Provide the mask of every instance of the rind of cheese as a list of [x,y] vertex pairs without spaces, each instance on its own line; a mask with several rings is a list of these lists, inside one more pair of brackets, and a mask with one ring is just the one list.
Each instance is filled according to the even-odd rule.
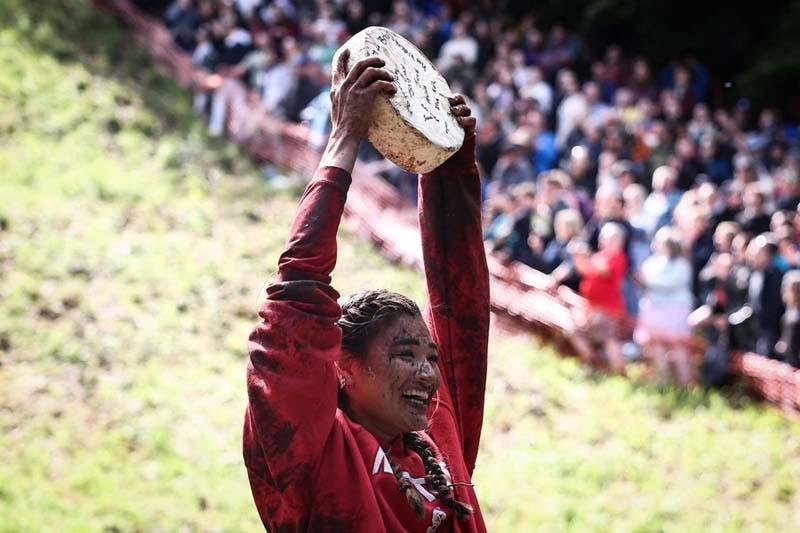
[[384,68],[393,74],[397,91],[394,95],[379,95],[376,99],[372,111],[367,137],[377,150],[396,165],[409,172],[424,173],[434,170],[456,152],[464,142],[464,131],[450,112],[450,105],[447,99],[452,93],[446,81],[419,49],[397,33],[382,27],[369,27],[353,36],[339,49],[334,57],[334,69],[341,51],[349,49],[348,69],[357,62],[367,57],[378,56],[386,62]]

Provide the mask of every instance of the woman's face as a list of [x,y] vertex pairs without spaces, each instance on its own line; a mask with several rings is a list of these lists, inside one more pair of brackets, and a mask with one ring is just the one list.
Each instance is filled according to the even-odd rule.
[[363,356],[349,358],[339,362],[339,366],[349,378],[344,391],[347,396],[351,416],[377,437],[389,440],[404,432],[423,430],[428,426],[428,408],[440,382],[440,373],[437,364],[438,352],[426,325],[420,316],[401,315],[388,323],[371,339]]

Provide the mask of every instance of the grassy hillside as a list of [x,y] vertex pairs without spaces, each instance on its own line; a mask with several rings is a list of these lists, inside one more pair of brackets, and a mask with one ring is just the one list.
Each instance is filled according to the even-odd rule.
[[[290,192],[273,191],[236,147],[207,138],[189,108],[190,95],[153,70],[117,23],[77,0],[6,0],[0,14],[0,421],[0,531],[254,531],[260,529],[241,462],[240,432],[244,401],[244,340],[254,320],[261,289],[273,271],[296,199]],[[798,530],[800,426],[742,399],[665,390],[616,378],[599,377],[537,345],[533,337],[494,337],[485,435],[475,481],[492,531],[662,531]],[[386,263],[369,247],[344,230],[334,284],[343,292],[380,285],[423,299],[420,275]]]

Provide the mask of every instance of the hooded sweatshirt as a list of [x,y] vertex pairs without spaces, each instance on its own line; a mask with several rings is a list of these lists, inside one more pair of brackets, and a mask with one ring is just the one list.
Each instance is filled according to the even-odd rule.
[[[420,176],[419,213],[429,306],[424,316],[440,354],[438,362],[441,374],[438,403],[432,402],[429,428],[422,437],[431,442],[453,486],[454,498],[474,507],[474,515],[459,521],[426,481],[423,461],[414,451],[405,449],[401,436],[384,444],[337,407],[338,384],[334,364],[340,356],[342,332],[336,323],[341,312],[330,276],[336,261],[336,235],[351,180],[349,173],[336,167],[320,167],[304,192],[285,249],[279,260],[277,280],[267,288],[267,297],[259,312],[261,319],[249,337],[247,379],[249,402],[244,420],[244,458],[255,503],[266,529],[275,532],[303,531],[408,532],[430,533],[447,531],[470,532],[486,531],[471,479],[478,451],[483,413],[489,321],[488,273],[481,235],[479,179],[474,158],[474,134],[456,155],[430,174]],[[424,503],[424,516],[420,520],[400,491],[387,454],[400,469],[408,472]]]

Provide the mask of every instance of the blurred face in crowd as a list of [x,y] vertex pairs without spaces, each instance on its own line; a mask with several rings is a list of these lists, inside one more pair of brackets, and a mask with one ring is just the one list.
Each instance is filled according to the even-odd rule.
[[612,224],[607,224],[602,227],[598,240],[598,243],[600,250],[612,252],[620,252],[624,247],[624,231],[618,225]]
[[757,184],[751,184],[755,186],[748,186],[745,190],[743,199],[745,208],[754,212],[759,213],[763,210],[765,199],[763,193]]
[[623,109],[629,107],[633,104],[633,94],[629,89],[621,88],[616,91],[614,98],[616,108]]
[[717,279],[724,280],[730,276],[733,264],[733,259],[731,255],[727,253],[723,253],[715,256],[713,267],[714,275]]
[[255,47],[260,50],[265,50],[271,45],[269,35],[265,32],[258,32],[253,36]]
[[687,68],[681,65],[677,65],[674,70],[674,85],[677,87],[688,87],[690,80],[690,74]]
[[800,251],[797,244],[793,238],[782,238],[779,244],[779,253],[788,263],[794,267],[800,265]]
[[730,252],[732,243],[737,231],[735,226],[728,223],[722,223],[716,227],[713,237],[714,247],[715,251],[722,253]]
[[746,259],[749,266],[755,270],[762,271],[766,269],[769,266],[771,259],[766,239],[762,236],[758,236],[749,243],[746,249]]
[[556,239],[561,242],[567,242],[578,235],[582,229],[583,223],[580,213],[578,211],[571,209],[566,209],[561,211],[556,215],[555,222],[555,229]]
[[674,187],[676,176],[673,168],[666,166],[662,166],[655,169],[652,178],[652,187],[654,191],[661,192],[670,192]]
[[797,275],[797,271],[786,275],[782,286],[782,297],[786,306],[797,307],[800,303],[800,276]]
[[586,82],[583,86],[583,93],[587,100],[589,104],[593,104],[598,103],[601,99],[600,91],[598,85],[593,82]]
[[767,108],[762,111],[759,117],[759,129],[762,131],[766,131],[771,129],[775,127],[777,122],[777,116],[776,112],[772,109]]
[[681,160],[686,161],[693,159],[695,155],[695,150],[694,145],[690,139],[686,138],[682,138],[677,141],[675,148],[676,154]]
[[710,122],[710,115],[708,107],[704,103],[699,103],[694,106],[693,112],[693,120],[700,122]]
[[595,81],[600,82],[605,80],[606,74],[606,69],[605,64],[600,61],[594,61],[591,66],[591,78]]
[[559,45],[563,43],[566,39],[566,32],[563,26],[559,25],[555,25],[552,29],[550,36],[551,41],[555,45]]
[[716,204],[718,200],[718,191],[716,186],[711,183],[703,183],[697,190],[698,201],[702,206],[708,210],[711,210]]
[[347,4],[346,8],[348,16],[351,20],[360,20],[364,15],[364,9],[363,5],[360,0],[350,0]]
[[743,192],[744,188],[734,182],[728,191],[726,198],[726,204],[729,209],[736,210],[740,209],[742,205]]
[[653,102],[650,98],[644,96],[638,99],[636,106],[638,110],[641,114],[644,119],[652,119],[656,116],[658,111]]
[[650,77],[650,71],[649,66],[646,60],[642,58],[636,58],[633,63],[632,70],[632,79],[634,82],[642,84],[648,82]]
[[792,223],[785,211],[777,211],[773,213],[770,219],[770,230],[775,233],[780,232],[782,227],[788,224],[790,227]]
[[713,139],[708,137],[704,137],[700,142],[699,147],[699,154],[701,159],[705,161],[710,161],[715,157],[716,153],[716,145]]
[[617,218],[621,216],[622,212],[622,204],[621,200],[615,191],[605,190],[601,187],[598,191],[595,197],[595,208],[597,216],[601,219]]
[[731,245],[731,253],[736,263],[741,264],[745,263],[745,253],[750,239],[748,235],[744,233],[737,233],[733,239]]
[[577,81],[575,75],[571,70],[564,69],[559,71],[558,78],[558,85],[562,92],[568,95],[576,93],[578,88]]
[[571,149],[570,153],[569,172],[574,177],[579,177],[584,175],[588,172],[591,163],[589,157],[589,152],[584,146],[576,146]]
[[629,184],[624,190],[623,195],[625,216],[629,219],[637,215],[641,212],[646,196],[646,191],[643,186],[636,184]]
[[757,175],[754,164],[750,159],[745,157],[746,158],[738,158],[735,163],[734,179],[744,184],[753,182],[757,179]]

